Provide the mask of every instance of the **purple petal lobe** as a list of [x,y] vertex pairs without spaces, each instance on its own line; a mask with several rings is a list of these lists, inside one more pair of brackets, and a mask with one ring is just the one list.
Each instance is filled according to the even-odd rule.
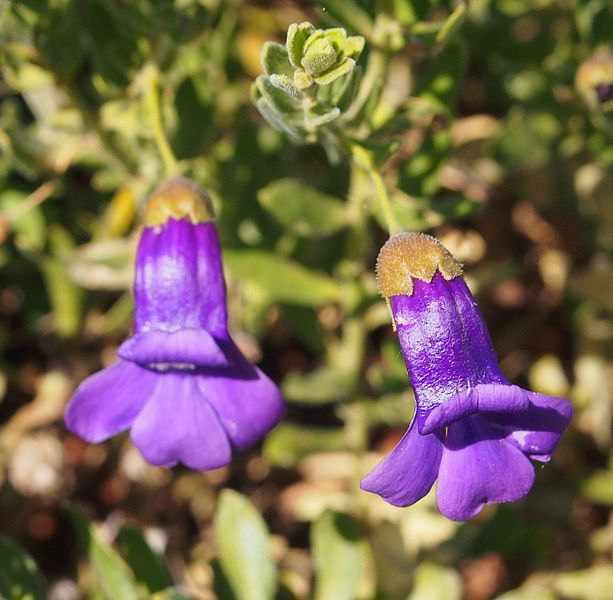
[[395,447],[361,482],[361,489],[380,495],[386,501],[397,506],[407,506],[416,502],[428,493],[436,479],[442,452],[442,444],[436,434],[423,436],[419,434],[414,420],[403,438]]
[[130,427],[138,414],[147,402],[155,387],[157,375],[130,362],[120,361],[89,377],[79,386],[67,407],[64,418],[68,429],[87,441],[95,443],[102,441]]
[[179,462],[194,470],[208,470],[223,466],[231,461],[231,447],[227,436],[217,414],[198,388],[197,381],[193,375],[175,372],[169,372],[158,375],[157,385],[147,404],[135,420],[131,432],[132,439],[147,461],[155,465],[169,467]]
[[497,426],[506,434],[508,440],[533,460],[548,462],[561,436],[569,425],[573,411],[570,402],[564,398],[552,397],[532,392],[527,392],[530,400],[530,407],[524,412],[510,415],[488,415],[488,420],[492,425]]
[[449,426],[440,464],[437,492],[437,500],[440,511],[449,518],[458,521],[467,520],[476,515],[486,504],[499,503],[517,500],[528,494],[534,480],[534,470],[530,462],[518,448],[505,440],[502,434],[489,427],[483,417],[478,415],[468,417]]
[[259,369],[248,362],[242,355],[231,340],[223,342],[222,346],[233,365],[223,369],[209,369],[206,375],[198,376],[198,384],[201,391],[214,408],[220,419],[233,446],[239,449],[246,448],[270,431],[280,420],[284,411],[284,404],[278,387]]
[[479,384],[465,392],[459,393],[434,407],[428,415],[420,428],[420,434],[429,434],[462,418],[477,413],[515,413],[526,410],[529,406],[529,399],[526,391],[517,386],[505,384]]
[[120,357],[143,365],[160,364],[186,364],[204,366],[228,366],[228,360],[216,341],[205,329],[181,329],[174,332],[167,332],[159,330],[153,330],[135,335],[124,342],[119,348],[117,353]]

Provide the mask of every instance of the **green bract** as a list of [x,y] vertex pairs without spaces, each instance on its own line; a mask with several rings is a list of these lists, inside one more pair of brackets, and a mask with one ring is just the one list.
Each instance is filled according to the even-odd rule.
[[359,72],[355,65],[364,47],[364,38],[360,36],[348,36],[344,28],[316,29],[309,21],[290,25],[285,46],[270,41],[264,45],[261,58],[264,74],[256,79],[253,91],[254,101],[260,112],[273,128],[286,132],[293,141],[301,143],[312,143],[318,140],[317,129],[334,121],[350,105],[355,87],[354,83]]

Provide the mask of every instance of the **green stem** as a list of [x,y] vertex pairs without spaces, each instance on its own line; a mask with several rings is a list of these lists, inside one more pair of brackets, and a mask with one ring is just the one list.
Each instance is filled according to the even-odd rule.
[[170,145],[163,126],[160,107],[158,86],[159,82],[159,72],[155,66],[151,66],[149,73],[147,94],[146,98],[149,118],[153,129],[154,139],[159,152],[164,164],[167,176],[175,174],[178,170],[178,164]]
[[381,208],[382,213],[386,222],[388,231],[391,236],[401,231],[400,227],[391,207],[389,196],[384,181],[376,167],[371,153],[361,146],[354,143],[351,147],[351,154],[355,165],[366,173],[374,186],[377,199]]

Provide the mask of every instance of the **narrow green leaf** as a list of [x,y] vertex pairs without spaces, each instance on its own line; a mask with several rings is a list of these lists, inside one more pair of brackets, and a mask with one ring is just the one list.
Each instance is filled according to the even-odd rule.
[[305,122],[308,128],[316,128],[329,123],[333,121],[340,116],[341,112],[339,108],[334,108],[330,110],[326,108],[315,107],[315,110],[311,110],[305,117]]
[[273,600],[277,586],[277,576],[276,567],[269,548],[269,535],[263,518],[248,499],[236,492],[227,489],[222,491],[215,516],[215,523],[218,538],[221,566],[238,600]]
[[326,85],[330,84],[339,78],[347,74],[355,68],[356,64],[354,60],[349,57],[337,66],[325,72],[318,75],[314,75],[313,80],[319,85]]
[[197,600],[192,596],[186,594],[177,588],[173,587],[170,587],[149,596],[149,600]]
[[257,285],[274,301],[303,305],[318,305],[338,300],[340,296],[340,285],[328,276],[312,271],[290,260],[267,251],[259,250],[225,250],[224,255],[225,263],[233,277],[249,281]]
[[285,378],[282,385],[283,394],[286,400],[291,402],[309,404],[320,404],[345,401],[350,394],[352,381],[349,375],[333,367],[325,366],[306,374],[290,372]]
[[[40,207],[34,207],[15,218],[11,224],[11,228],[14,232],[16,236],[16,245],[21,249],[25,251],[40,251],[44,246],[47,232],[47,228],[44,216]],[[27,196],[27,194],[19,190],[11,189],[5,189],[0,194],[0,211],[10,216],[20,210],[22,203]]]
[[443,24],[437,34],[435,40],[438,46],[441,48],[451,41],[465,20],[468,14],[467,5],[463,2],[456,7]]
[[316,576],[315,600],[353,600],[368,568],[369,550],[367,542],[358,523],[346,514],[326,510],[313,525],[311,534]]
[[[484,210],[484,204],[459,196],[435,199],[412,197],[392,197],[391,208],[400,226],[405,230],[421,231],[467,218]],[[378,221],[384,228],[386,223],[384,216],[377,205],[374,204],[370,207]]]
[[8,538],[0,535],[0,597],[7,600],[45,600],[46,594],[43,579],[34,561],[30,555]]
[[297,128],[293,127],[285,121],[283,117],[271,104],[266,98],[261,97],[256,100],[256,105],[260,113],[272,128],[287,134],[290,139],[296,143],[302,143],[302,137]]
[[269,77],[265,76],[259,76],[256,80],[256,84],[261,96],[267,100],[281,115],[290,114],[296,111],[299,107],[295,98],[278,87],[272,84]]
[[172,585],[172,580],[163,558],[150,547],[141,531],[136,527],[129,525],[125,525],[120,529],[117,539],[120,551],[131,568],[138,582],[142,583],[149,593],[159,592]]
[[68,505],[68,510],[76,530],[79,541],[87,553],[95,574],[97,586],[106,600],[139,600],[136,582],[128,566],[114,548],[102,539],[95,527],[89,522],[81,511],[73,505]]
[[415,571],[414,584],[413,588],[407,600],[461,600],[463,588],[460,576],[455,570],[434,563],[424,562],[419,565]]
[[324,237],[341,229],[347,222],[345,203],[337,198],[323,193],[311,187],[296,179],[287,178],[275,181],[259,191],[257,196],[260,203],[287,231],[302,237]]
[[269,78],[270,82],[274,87],[279,89],[284,93],[295,98],[299,98],[300,93],[293,83],[293,77],[291,80],[287,75],[282,75],[272,74]]
[[421,84],[415,95],[432,106],[433,111],[445,114],[454,114],[456,98],[462,81],[466,62],[466,54],[463,47],[460,43],[454,42],[446,45],[444,49],[440,52],[429,69],[427,76]]

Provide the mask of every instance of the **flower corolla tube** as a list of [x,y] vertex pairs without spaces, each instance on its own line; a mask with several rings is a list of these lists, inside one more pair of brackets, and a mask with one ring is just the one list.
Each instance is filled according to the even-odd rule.
[[409,506],[425,496],[437,480],[436,499],[440,511],[452,520],[467,520],[479,513],[485,505],[513,501],[524,497],[533,485],[535,474],[531,460],[547,462],[572,416],[572,408],[567,400],[525,390],[508,382],[500,370],[491,340],[475,301],[462,276],[461,266],[435,238],[421,233],[400,233],[389,240],[382,248],[377,261],[377,279],[380,292],[389,302],[403,357],[415,392],[416,408],[412,422],[401,441],[361,482],[362,489],[378,494],[394,506]]
[[65,412],[65,421],[69,430],[90,442],[99,442],[129,428],[132,440],[149,463],[167,467],[180,463],[196,470],[214,469],[230,463],[233,450],[250,446],[277,424],[283,413],[282,398],[276,385],[259,369],[248,362],[233,342],[227,327],[226,293],[220,246],[209,197],[187,179],[176,177],[161,184],[148,200],[144,227],[137,250],[134,289],[135,304],[134,333],[118,348],[119,361],[86,379],[77,389]]

